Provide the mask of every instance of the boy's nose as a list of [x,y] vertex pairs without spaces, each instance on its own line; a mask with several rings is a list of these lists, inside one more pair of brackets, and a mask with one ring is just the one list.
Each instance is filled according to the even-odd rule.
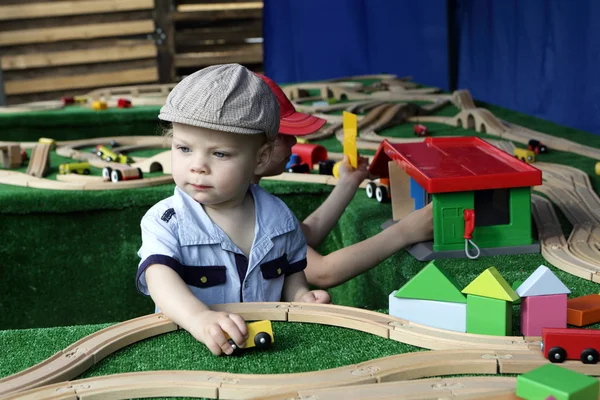
[[191,172],[202,174],[206,174],[209,173],[210,169],[207,163],[202,159],[197,159],[192,163],[190,168]]

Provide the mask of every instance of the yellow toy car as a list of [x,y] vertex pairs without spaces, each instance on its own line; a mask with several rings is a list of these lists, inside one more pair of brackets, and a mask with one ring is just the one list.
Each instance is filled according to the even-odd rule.
[[534,163],[535,161],[535,152],[527,149],[515,148],[514,152],[514,156],[518,159],[527,163]]
[[124,164],[128,164],[131,160],[125,154],[117,153],[106,147],[101,145],[96,146],[95,154],[99,156],[104,161],[112,162],[112,161]]
[[59,165],[59,173],[63,175],[68,174],[82,174],[86,175],[90,174],[90,162],[81,162],[79,163],[65,163]]
[[600,176],[600,161],[595,164],[595,173]]
[[[255,347],[259,349],[266,349],[270,347],[274,341],[274,338],[271,321],[266,320],[247,323],[248,333],[248,338],[245,347],[242,349],[247,349]],[[231,338],[226,334],[229,342],[234,349],[234,354],[239,354],[241,349],[237,346]]]

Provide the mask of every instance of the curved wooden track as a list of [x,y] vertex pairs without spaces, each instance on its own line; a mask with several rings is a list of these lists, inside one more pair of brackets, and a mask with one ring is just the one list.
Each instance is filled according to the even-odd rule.
[[[292,374],[254,375],[222,373],[205,371],[164,371],[121,374],[68,382],[108,355],[134,342],[178,329],[177,325],[161,314],[153,314],[128,321],[106,328],[80,340],[48,359],[26,370],[0,380],[0,395],[3,399],[22,398],[59,398],[97,396],[104,398],[122,398],[156,396],[201,396],[215,398],[245,398],[293,390],[300,390],[407,380],[433,376],[466,374],[522,373],[548,362],[539,351],[539,338],[507,337],[468,334],[448,331],[423,326],[380,313],[341,306],[294,303],[241,303],[212,306],[216,310],[238,313],[247,320],[269,319],[273,321],[305,322],[350,328],[425,348],[437,350],[396,355],[329,370]],[[592,375],[600,375],[600,365],[588,365],[577,362],[566,362],[564,366]]]

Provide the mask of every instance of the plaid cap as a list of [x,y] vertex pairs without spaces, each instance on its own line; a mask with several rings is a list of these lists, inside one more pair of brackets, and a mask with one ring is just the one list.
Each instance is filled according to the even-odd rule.
[[272,140],[277,136],[279,129],[279,120],[280,112],[277,99],[267,84],[251,71],[238,64],[211,65],[188,76],[178,83],[169,94],[165,104],[160,110],[159,119],[167,121],[239,134],[256,134],[265,133],[267,137]]

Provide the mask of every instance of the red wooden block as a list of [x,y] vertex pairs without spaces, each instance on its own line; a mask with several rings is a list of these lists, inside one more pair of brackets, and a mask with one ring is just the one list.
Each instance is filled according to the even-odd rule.
[[524,336],[541,336],[542,332],[542,328],[566,328],[567,324],[567,294],[557,294],[559,295],[536,296],[527,297],[522,299],[521,310],[521,331]]

